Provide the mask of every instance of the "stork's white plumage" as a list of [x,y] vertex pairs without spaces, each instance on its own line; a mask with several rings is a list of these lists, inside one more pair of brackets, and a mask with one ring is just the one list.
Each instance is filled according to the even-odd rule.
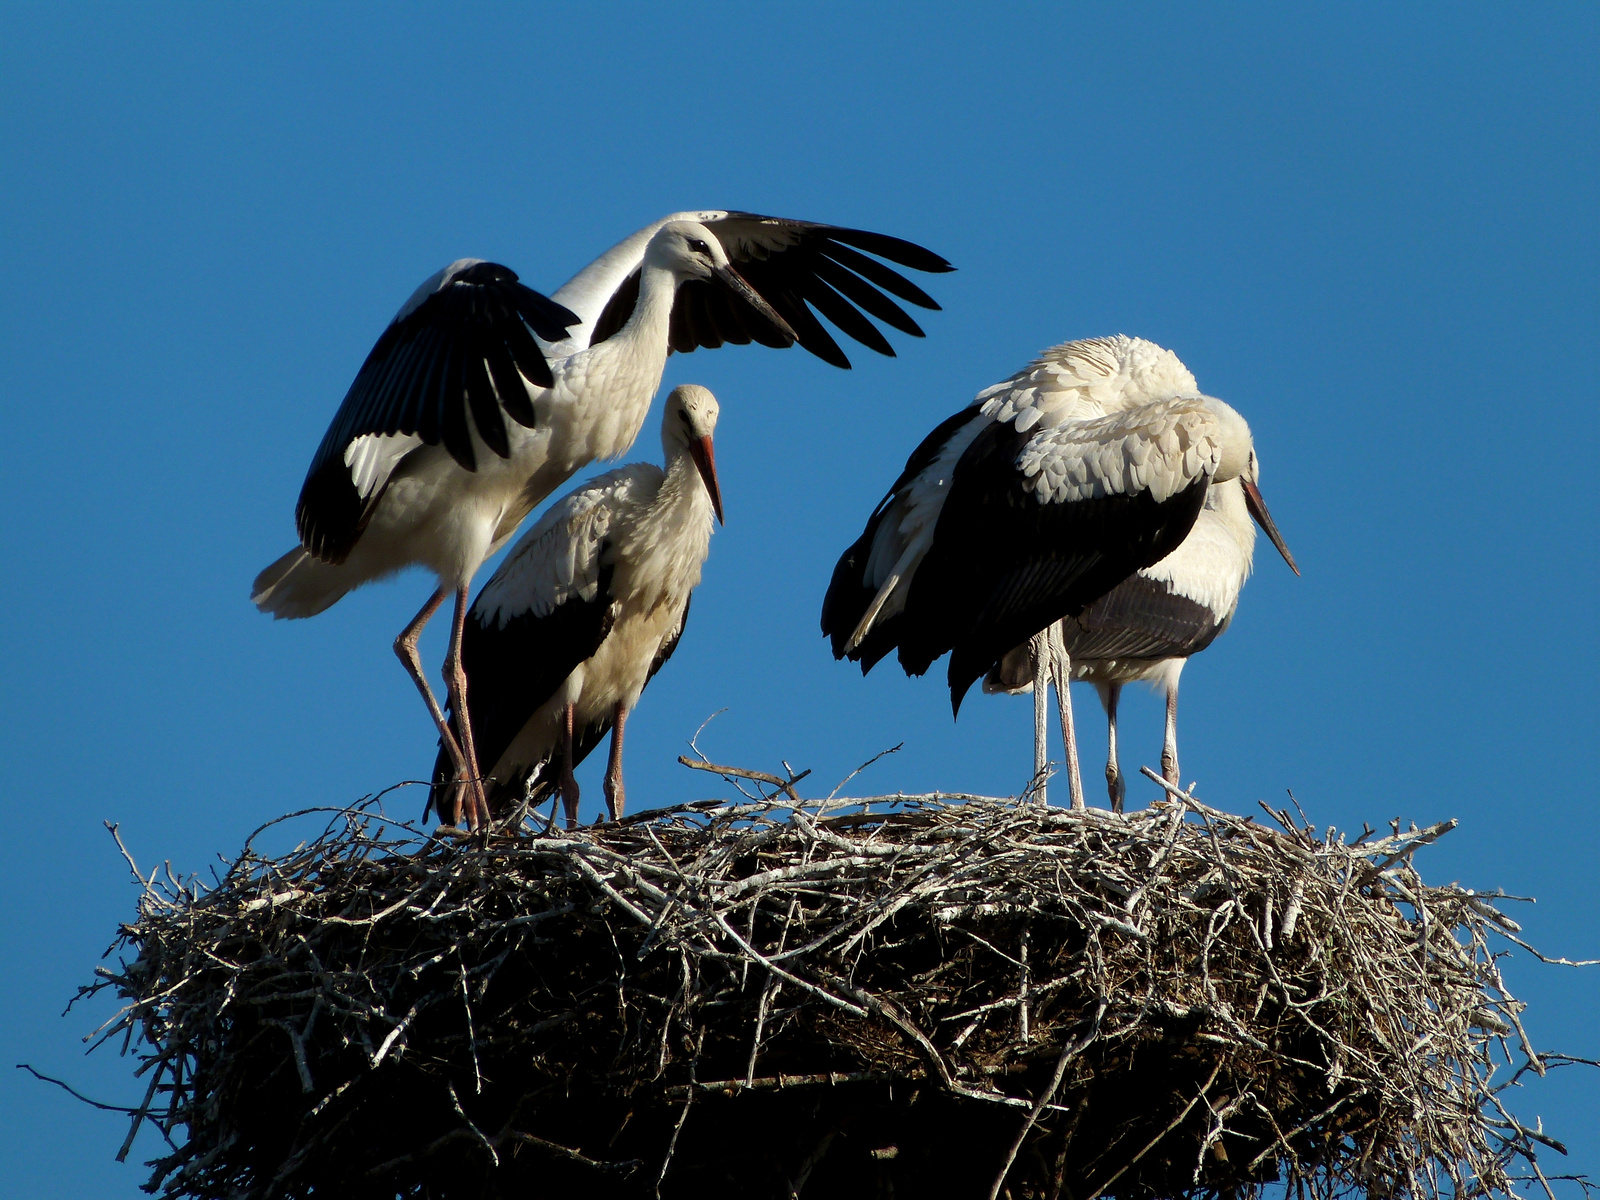
[[[462,658],[474,704],[469,718],[485,764],[490,804],[525,793],[535,802],[560,790],[570,825],[576,818],[579,792],[571,771],[610,730],[613,739],[604,792],[613,819],[623,813],[622,746],[625,720],[649,680],[676,648],[709,547],[713,519],[723,517],[712,442],[719,406],[706,388],[686,384],[669,395],[661,431],[666,470],[647,463],[630,464],[593,480],[554,504],[514,548],[475,601],[466,622]],[[452,763],[442,745],[436,766],[432,803],[441,806],[453,778]]]
[[[1200,393],[1193,377],[1173,353],[1140,339],[1118,337],[1065,343],[1046,352],[1020,373],[980,393],[972,405],[939,425],[912,454],[905,469],[836,567],[824,604],[822,626],[837,656],[860,660],[864,673],[894,648],[907,674],[918,675],[949,651],[948,681],[954,710],[971,684],[1016,647],[1028,643],[1035,675],[1055,682],[1074,806],[1083,804],[1068,687],[1072,659],[1055,623],[1077,615],[1132,574],[1165,558],[1189,535],[1213,482],[1237,479],[1271,537],[1283,548],[1254,484],[1257,469],[1249,427],[1232,407]],[[1042,787],[1044,767],[1044,687],[1035,688],[1035,787]]]
[[[1107,785],[1113,811],[1122,812],[1126,789],[1118,758],[1117,714],[1121,688],[1128,683],[1145,682],[1163,688],[1166,701],[1165,736],[1161,760],[1164,779],[1179,785],[1176,715],[1180,676],[1189,657],[1205,649],[1230,626],[1244,583],[1251,572],[1256,531],[1242,479],[1213,483],[1192,529],[1179,547],[1156,564],[1140,570],[1073,617],[1064,618],[1057,627],[1076,679],[1094,684],[1106,713],[1108,728]],[[1029,645],[1015,647],[985,676],[985,693],[1031,691],[1035,675]],[[1291,568],[1299,572],[1280,539],[1278,544]]]
[[[296,509],[301,545],[258,574],[251,596],[259,608],[281,618],[309,617],[325,609],[354,588],[417,563],[439,575],[439,588],[396,642],[396,650],[423,695],[448,750],[453,748],[448,725],[422,672],[415,647],[423,625],[453,591],[457,607],[446,671],[452,707],[465,708],[459,645],[471,579],[483,561],[507,541],[531,509],[586,464],[626,453],[639,432],[670,352],[754,341],[781,348],[796,342],[841,368],[850,363],[810,308],[868,347],[893,355],[887,339],[862,311],[916,337],[922,331],[890,296],[935,309],[933,300],[878,258],[923,271],[949,271],[949,263],[917,245],[884,235],[801,221],[716,210],[673,214],[628,237],[547,299],[523,287],[507,267],[464,259],[425,282],[401,310],[367,358],[315,456]],[[476,757],[469,745],[456,754],[462,780],[476,780]]]

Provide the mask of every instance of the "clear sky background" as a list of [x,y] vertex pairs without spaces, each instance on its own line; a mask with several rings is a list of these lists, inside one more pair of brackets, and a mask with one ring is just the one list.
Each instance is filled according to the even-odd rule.
[[[721,793],[673,760],[711,712],[701,745],[713,758],[770,770],[786,759],[826,789],[875,752],[904,742],[851,789],[1016,792],[1031,765],[1029,702],[973,694],[953,725],[942,680],[836,665],[816,630],[821,596],[834,562],[927,428],[1055,341],[1125,331],[1165,344],[1253,423],[1267,499],[1305,573],[1295,580],[1264,541],[1235,626],[1184,675],[1182,769],[1210,802],[1242,812],[1292,791],[1319,826],[1460,818],[1463,827],[1418,860],[1425,876],[1538,897],[1517,915],[1548,953],[1599,957],[1596,552],[1600,8],[1574,5],[1017,6],[705,3],[687,7],[358,6],[0,7],[0,398],[7,438],[0,486],[7,835],[0,843],[0,1191],[39,1198],[135,1196],[157,1142],[143,1136],[125,1167],[111,1161],[126,1126],[10,1069],[25,1060],[109,1101],[143,1093],[111,1049],[84,1059],[81,1038],[110,1008],[61,1010],[132,910],[136,892],[101,822],[117,820],[139,862],[197,871],[276,813],[350,800],[428,771],[435,739],[389,644],[431,587],[418,573],[357,592],[314,621],[273,624],[247,602],[252,575],[293,543],[292,507],[311,454],[370,344],[418,282],[457,256],[493,258],[548,292],[629,231],[677,208],[734,207],[893,232],[944,253],[960,271],[923,281],[944,305],[891,361],[849,344],[857,370],[840,372],[801,352],[736,347],[671,358],[664,383],[705,383],[723,402],[717,447],[727,507],[684,642],[629,724],[629,800],[638,807]],[[1600,1057],[1600,976],[1516,960],[1508,968],[1539,1046]],[[1546,1167],[1600,1173],[1600,1077],[1567,1073],[1530,1086],[1515,1105],[1574,1148]],[[1159,758],[1160,704],[1140,690],[1123,707],[1124,769]],[[1077,697],[1092,798],[1105,739],[1091,692]],[[599,800],[600,755],[580,773],[590,812]],[[658,458],[657,408],[631,457]],[[391,810],[416,816],[423,794],[396,793]],[[442,620],[423,647],[431,664],[443,657]]]

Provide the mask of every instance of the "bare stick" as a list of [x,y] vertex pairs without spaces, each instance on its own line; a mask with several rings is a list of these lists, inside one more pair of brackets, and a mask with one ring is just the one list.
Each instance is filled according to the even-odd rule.
[[793,789],[793,785],[810,774],[810,768],[785,780],[768,773],[717,764],[709,762],[698,762],[679,755],[678,762],[686,767],[716,773],[725,777],[742,778],[779,788],[798,805],[802,802]]
[[1000,1169],[991,1187],[988,1200],[997,1200],[1006,1178],[1025,1139],[1036,1123],[1041,1113],[1049,1106],[1061,1084],[1068,1064],[1093,1042],[1099,1033],[1101,1022],[1109,1002],[1107,998],[1101,997],[1094,1012],[1090,1030],[1079,1040],[1064,1046],[1054,1068],[1050,1082],[1040,1095],[1009,1147]]

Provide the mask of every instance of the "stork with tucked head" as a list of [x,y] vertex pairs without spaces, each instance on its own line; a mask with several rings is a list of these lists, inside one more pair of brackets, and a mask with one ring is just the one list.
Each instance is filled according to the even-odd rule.
[[452,710],[468,711],[460,649],[471,580],[482,563],[508,541],[531,510],[586,464],[625,454],[639,433],[670,352],[753,342],[780,348],[797,343],[837,367],[850,364],[818,315],[875,351],[892,355],[893,347],[866,314],[915,337],[923,332],[892,297],[934,309],[938,305],[884,261],[934,273],[952,269],[945,260],[910,242],[866,231],[731,211],[673,213],[624,239],[548,299],[521,286],[512,270],[492,263],[461,259],[429,280],[409,300],[369,353],[314,458],[296,510],[300,544],[257,575],[251,599],[276,618],[312,617],[358,586],[419,563],[439,576],[435,592],[395,642],[395,649],[424,698],[457,773],[458,796],[471,826],[487,816],[474,745],[458,746],[423,672],[416,647],[422,628],[448,597],[455,597],[455,618],[445,670]]
[[[477,598],[466,621],[462,661],[475,703],[469,719],[487,770],[487,797],[492,807],[505,809],[507,799],[526,795],[535,803],[559,791],[570,827],[576,820],[580,792],[572,771],[609,731],[612,750],[603,783],[611,818],[624,814],[622,755],[624,725],[645,686],[676,649],[686,622],[691,593],[700,580],[713,526],[724,515],[712,439],[720,410],[706,388],[684,384],[669,395],[661,429],[665,469],[646,463],[630,464],[590,481],[555,504],[520,540]],[[430,803],[442,807],[454,779],[452,763],[442,743]]]
[[[1175,355],[1147,341],[1120,337],[1068,343],[1053,348],[1016,375],[980,393],[974,404],[940,424],[919,446],[858,539],[839,559],[823,606],[822,625],[836,656],[861,661],[864,673],[893,649],[907,674],[919,675],[948,651],[948,679],[954,711],[970,686],[1020,646],[1028,645],[1030,679],[1055,682],[1073,804],[1083,806],[1070,704],[1071,656],[1057,622],[1077,616],[1131,575],[1164,559],[1189,536],[1213,485],[1238,480],[1277,544],[1283,547],[1254,483],[1257,470],[1249,427],[1231,406],[1203,394]],[[1045,687],[1035,686],[1035,787],[1041,789],[1045,768]]]

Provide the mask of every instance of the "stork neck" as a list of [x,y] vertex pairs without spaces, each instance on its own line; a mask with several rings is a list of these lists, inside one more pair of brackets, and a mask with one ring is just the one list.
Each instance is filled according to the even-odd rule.
[[691,454],[686,446],[678,442],[667,450],[665,476],[655,503],[659,509],[681,511],[686,517],[692,513],[702,516],[709,531],[713,514],[710,497]]
[[565,462],[569,474],[589,461],[619,457],[633,444],[659,385],[668,353],[668,336],[676,280],[671,270],[645,263],[641,269],[640,292],[633,312],[617,334],[573,356],[562,372],[570,394],[603,397],[604,402],[581,406],[581,415],[563,441],[560,434],[553,455]]
[[669,454],[662,483],[647,511],[628,523],[618,536],[618,562],[627,565],[614,586],[618,595],[627,595],[648,610],[672,594],[683,595],[698,582],[712,532],[713,516],[710,499],[687,449],[679,448],[676,454]]
[[1238,479],[1234,479],[1212,484],[1208,494],[1206,508],[1211,511],[1237,543],[1240,548],[1247,571],[1252,560],[1256,536],[1256,527],[1246,505],[1242,486]]
[[639,297],[634,310],[621,332],[622,336],[660,355],[663,364],[666,356],[670,319],[678,282],[675,272],[666,267],[646,262],[641,268]]

